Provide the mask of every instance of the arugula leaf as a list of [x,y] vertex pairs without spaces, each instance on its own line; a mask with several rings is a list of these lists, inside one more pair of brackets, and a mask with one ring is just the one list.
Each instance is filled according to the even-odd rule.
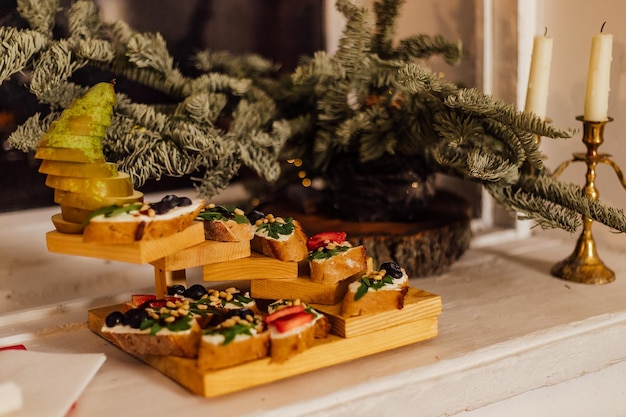
[[222,345],[227,345],[233,341],[237,335],[252,335],[251,330],[254,326],[253,324],[238,323],[230,327],[226,327],[208,330],[203,333],[209,335],[219,334],[224,336],[224,340]]
[[166,326],[168,330],[176,332],[177,331],[183,331],[187,330],[191,328],[191,322],[192,318],[188,315],[178,319],[171,323],[168,323]]
[[318,250],[310,252],[308,256],[308,260],[314,260],[327,259],[340,253],[347,251],[353,247],[350,246],[338,246],[334,249],[326,249]]
[[90,220],[97,216],[102,215],[106,217],[110,217],[115,216],[137,210],[141,209],[144,203],[132,203],[123,206],[115,205],[100,208],[95,210],[91,212],[83,222],[81,226],[86,226]]
[[361,282],[361,284],[358,288],[355,294],[354,299],[356,301],[363,297],[368,291],[370,287],[363,282]]
[[200,212],[197,216],[207,221],[225,221],[232,220],[239,224],[250,224],[249,219],[244,215],[234,213],[235,207],[229,207],[220,205],[213,208],[207,208]]
[[233,299],[230,301],[234,303],[234,304],[242,306],[249,303],[253,301],[253,299],[239,294],[233,294]]
[[150,335],[154,335],[160,331],[163,328],[158,321],[155,321],[150,330]]
[[257,231],[266,230],[268,237],[275,239],[279,239],[281,235],[289,235],[294,232],[295,226],[293,218],[289,217],[284,219],[286,221],[283,223],[277,221],[275,222],[262,223],[257,227]]
[[393,284],[393,277],[389,275],[385,275],[382,279],[378,280],[372,280],[366,276],[359,279],[360,285],[355,293],[354,301],[356,301],[363,297],[367,293],[370,288],[377,290],[388,284]]
[[152,319],[147,319],[140,324],[139,330],[144,330],[150,327],[154,324],[154,320]]

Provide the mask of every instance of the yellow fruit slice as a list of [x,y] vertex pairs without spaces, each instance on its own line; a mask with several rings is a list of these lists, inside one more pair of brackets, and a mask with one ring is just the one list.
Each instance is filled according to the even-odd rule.
[[98,136],[90,136],[74,135],[62,134],[46,133],[40,138],[39,145],[40,147],[59,148],[99,149],[101,150],[103,146],[102,141],[102,137]]
[[89,216],[94,210],[87,210],[79,208],[68,206],[61,205],[61,212],[63,220],[74,223],[82,224]]
[[73,101],[62,113],[58,120],[62,122],[67,121],[77,125],[88,124],[107,126],[111,125],[111,117],[113,112],[113,108],[116,103],[116,98],[114,90],[114,84],[103,82],[97,84],[92,87],[81,97]]
[[71,222],[64,220],[61,213],[59,213],[52,216],[52,221],[57,231],[68,234],[80,234],[84,231],[84,226],[79,223]]
[[103,152],[99,149],[77,149],[61,148],[39,147],[35,154],[35,158],[39,159],[71,162],[94,163],[102,163],[106,162]]
[[50,124],[47,134],[55,134],[76,135],[104,137],[106,136],[107,125],[103,125],[90,123],[85,123],[83,119],[75,118],[63,120],[58,119]]
[[49,187],[61,190],[79,193],[89,193],[101,196],[107,196],[118,197],[131,196],[134,192],[130,178],[128,174],[119,171],[117,176],[105,178],[87,178],[65,177],[53,175],[48,175],[45,184]]
[[40,165],[39,170],[40,173],[67,177],[90,178],[101,178],[117,176],[118,172],[116,165],[110,162],[89,164],[91,163],[88,163],[47,160],[43,160]]
[[95,195],[90,193],[78,193],[65,191],[56,189],[54,193],[54,202],[63,206],[70,206],[79,209],[90,211],[116,204],[121,206],[128,203],[142,202],[144,196],[142,192],[134,190],[133,194],[131,196],[121,197],[112,197]]

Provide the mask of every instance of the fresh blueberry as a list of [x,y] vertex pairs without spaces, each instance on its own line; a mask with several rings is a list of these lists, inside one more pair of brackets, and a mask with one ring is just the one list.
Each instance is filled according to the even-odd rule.
[[107,315],[105,319],[105,323],[107,327],[114,327],[117,325],[121,324],[121,325],[125,324],[124,314],[122,312],[118,311],[114,311]]
[[384,262],[380,267],[380,269],[384,269],[387,273],[387,275],[389,275],[394,278],[399,278],[403,276],[403,273],[400,266],[395,262]]
[[178,295],[182,295],[185,291],[185,286],[178,284],[176,284],[169,287],[168,286],[167,293],[168,295],[173,296]]
[[224,315],[225,319],[232,317],[237,316],[243,319],[245,319],[247,315],[251,316],[254,316],[254,312],[251,310],[247,308],[241,308],[239,309],[232,309],[227,311]]
[[126,324],[128,324],[132,328],[138,329],[144,321],[148,319],[148,314],[145,310],[136,308],[135,309],[131,309],[127,311],[124,315],[124,320]]
[[188,288],[183,292],[183,296],[189,298],[196,300],[199,300],[203,295],[207,294],[207,290],[206,289],[203,285],[199,284],[194,284]]
[[251,224],[255,224],[257,220],[265,218],[265,214],[261,211],[254,209],[249,212],[246,215],[249,220]]

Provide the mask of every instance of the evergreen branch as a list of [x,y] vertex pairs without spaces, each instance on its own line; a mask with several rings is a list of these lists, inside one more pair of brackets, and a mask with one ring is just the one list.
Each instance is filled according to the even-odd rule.
[[100,29],[100,21],[96,5],[92,1],[80,0],[70,5],[70,7],[67,13],[68,19],[68,29],[71,39],[93,39]]
[[48,38],[52,38],[52,30],[55,24],[55,15],[59,7],[59,0],[17,0],[17,9],[23,19],[24,18],[28,23],[30,28],[38,32]]
[[78,39],[72,39],[70,47],[77,57],[82,59],[94,61],[107,62],[114,60],[114,52],[110,45],[107,41],[92,39],[88,40]]
[[448,64],[453,65],[457,65],[463,60],[463,50],[461,41],[454,42],[450,42],[441,35],[431,36],[424,34],[419,34],[401,40],[393,55],[398,59],[404,60],[417,59],[426,59],[436,55],[441,55]]
[[0,84],[9,78],[14,74],[23,70],[29,64],[30,60],[46,46],[47,40],[41,33],[29,30],[24,30],[20,31],[12,27],[0,27]]
[[25,152],[33,151],[37,148],[41,135],[45,132],[45,128],[41,125],[46,126],[40,119],[41,115],[40,113],[36,113],[30,117],[21,125],[8,137],[7,142],[12,148]]
[[236,154],[232,154],[220,159],[216,165],[209,167],[204,173],[203,177],[191,177],[195,182],[194,184],[195,188],[199,195],[204,196],[209,199],[218,194],[227,187],[240,168],[240,160]]
[[393,50],[393,43],[395,31],[395,22],[398,15],[398,10],[405,1],[406,0],[382,0],[382,1],[374,3],[374,11],[376,18],[374,35],[372,41],[372,51],[380,56],[390,59],[389,52]]
[[569,232],[573,232],[582,225],[580,215],[574,211],[519,189],[514,190],[512,187],[502,187],[495,185],[486,184],[485,187],[495,200],[504,208],[512,212],[517,212],[520,219],[533,220],[541,227],[545,229],[554,228],[560,228]]
[[37,65],[33,71],[30,86],[31,91],[40,98],[45,97],[50,97],[52,92],[59,88],[62,83],[68,80],[75,71],[88,63],[84,60],[78,59],[72,54],[68,40],[61,40],[51,45],[42,55],[38,61]]
[[149,33],[143,34],[135,33],[128,41],[126,45],[126,56],[129,62],[135,65],[139,68],[149,68],[159,73],[166,75],[173,71],[173,59],[168,52],[166,43],[162,36],[158,33],[154,34]]
[[472,114],[489,118],[496,119],[502,123],[514,126],[536,135],[554,138],[568,138],[572,136],[575,131],[558,129],[532,113],[521,112],[513,105],[494,99],[490,96],[480,92],[475,89],[465,89],[459,88],[445,98],[445,104],[451,108],[457,108]]
[[215,51],[206,50],[195,53],[192,57],[192,62],[195,68],[203,72],[220,72],[229,74],[236,78],[257,78],[257,76],[270,75],[279,70],[280,66],[261,56],[256,54],[250,54],[242,56],[234,55],[226,51]]
[[536,180],[531,183],[522,184],[522,187],[526,190],[534,193],[540,197],[553,202],[590,218],[622,232],[626,232],[626,218],[622,209],[618,209],[608,206],[600,201],[592,200],[584,194],[583,190],[578,185],[561,182],[551,175],[545,174],[538,176]]
[[179,108],[178,114],[185,112],[193,120],[198,123],[206,123],[213,125],[222,111],[223,111],[229,99],[223,94],[200,92],[187,97],[184,99]]

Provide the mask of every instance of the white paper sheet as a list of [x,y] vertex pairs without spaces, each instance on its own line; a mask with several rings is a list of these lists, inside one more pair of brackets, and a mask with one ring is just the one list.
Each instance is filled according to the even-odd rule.
[[[17,385],[21,391],[23,402],[21,409],[10,413],[10,417],[64,417],[94,376],[105,360],[105,354],[61,354],[19,350],[0,351],[0,383],[11,382]],[[1,404],[4,398],[0,398]]]

